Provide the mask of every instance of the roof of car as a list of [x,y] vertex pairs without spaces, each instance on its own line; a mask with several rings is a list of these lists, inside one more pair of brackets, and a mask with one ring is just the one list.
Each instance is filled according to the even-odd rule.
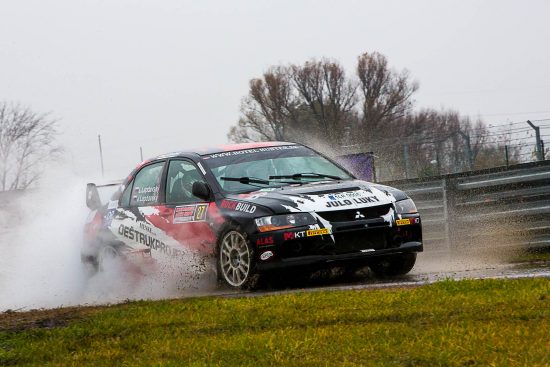
[[272,141],[265,142],[255,142],[223,145],[211,147],[207,147],[195,149],[184,150],[160,155],[143,161],[139,163],[126,180],[130,180],[134,172],[135,172],[145,165],[156,160],[197,154],[202,156],[219,153],[233,151],[271,147],[289,145],[300,145],[292,142]]
[[202,156],[207,155],[224,152],[242,150],[259,148],[279,146],[288,145],[294,145],[296,144],[291,142],[271,141],[266,142],[253,142],[247,143],[231,144],[216,146],[185,150],[180,151],[161,155],[154,159],[178,156],[193,153],[198,154]]
[[295,143],[288,142],[274,141],[270,141],[266,142],[255,142],[234,144],[230,144],[212,147],[197,149],[196,152],[200,155],[205,155],[223,152],[242,150],[258,148],[278,146],[287,145],[295,145]]

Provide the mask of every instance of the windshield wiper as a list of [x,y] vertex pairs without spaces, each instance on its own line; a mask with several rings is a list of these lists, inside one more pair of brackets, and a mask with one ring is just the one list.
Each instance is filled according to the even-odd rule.
[[290,175],[283,175],[269,176],[269,179],[290,179],[299,180],[302,178],[313,178],[317,177],[324,178],[329,178],[335,180],[341,180],[342,178],[338,176],[332,175],[315,173],[311,172],[312,173],[298,173]]
[[257,178],[249,177],[248,177],[244,176],[246,177],[220,177],[221,180],[228,181],[232,181],[250,185],[251,184],[259,184],[268,185],[271,183],[267,180]]

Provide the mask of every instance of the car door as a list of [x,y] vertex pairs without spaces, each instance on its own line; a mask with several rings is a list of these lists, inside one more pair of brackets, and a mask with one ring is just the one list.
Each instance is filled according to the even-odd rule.
[[195,196],[192,191],[193,183],[198,182],[208,183],[194,162],[186,159],[170,159],[168,166],[164,188],[164,203],[158,206],[159,212],[159,220],[155,225],[160,228],[170,237],[176,239],[184,249],[196,250],[207,254],[212,253],[216,242],[216,237],[211,225],[212,221],[213,203]]
[[110,226],[111,232],[124,246],[123,250],[125,254],[134,254],[149,255],[153,257],[161,253],[168,253],[170,250],[161,231],[154,226],[155,218],[158,214],[158,206],[161,199],[161,184],[165,165],[165,161],[158,161],[147,165],[141,168],[127,185],[120,198],[118,207],[113,214]]

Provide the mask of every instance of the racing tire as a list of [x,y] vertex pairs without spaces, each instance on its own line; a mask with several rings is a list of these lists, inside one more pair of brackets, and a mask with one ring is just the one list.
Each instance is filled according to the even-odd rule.
[[255,289],[259,282],[259,276],[255,269],[255,252],[253,247],[247,237],[246,233],[236,226],[230,225],[222,234],[219,238],[217,249],[217,264],[218,276],[221,281],[232,288],[241,289]]
[[100,272],[104,272],[105,270],[105,264],[111,262],[115,261],[119,256],[119,252],[118,251],[115,247],[108,245],[106,245],[101,248],[98,253],[97,258],[97,271]]
[[371,262],[369,266],[371,270],[375,275],[383,277],[390,276],[397,276],[406,274],[411,271],[415,264],[416,260],[416,253],[405,253],[403,254],[393,255],[384,257],[380,259],[375,262]]
[[90,277],[94,275],[98,272],[98,264],[97,259],[95,256],[89,255],[85,255],[81,254],[81,263],[83,266],[84,271],[86,276]]

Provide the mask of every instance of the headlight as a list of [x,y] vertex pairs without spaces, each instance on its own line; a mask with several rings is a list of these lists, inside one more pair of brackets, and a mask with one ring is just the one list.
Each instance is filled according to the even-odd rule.
[[255,219],[255,222],[260,232],[266,232],[281,229],[296,227],[315,224],[316,222],[315,218],[311,214],[307,213],[292,213],[290,214],[278,215],[274,216],[264,217]]
[[398,214],[409,214],[416,213],[418,212],[416,207],[412,199],[408,198],[410,199],[401,200],[396,202],[395,203],[396,210]]

